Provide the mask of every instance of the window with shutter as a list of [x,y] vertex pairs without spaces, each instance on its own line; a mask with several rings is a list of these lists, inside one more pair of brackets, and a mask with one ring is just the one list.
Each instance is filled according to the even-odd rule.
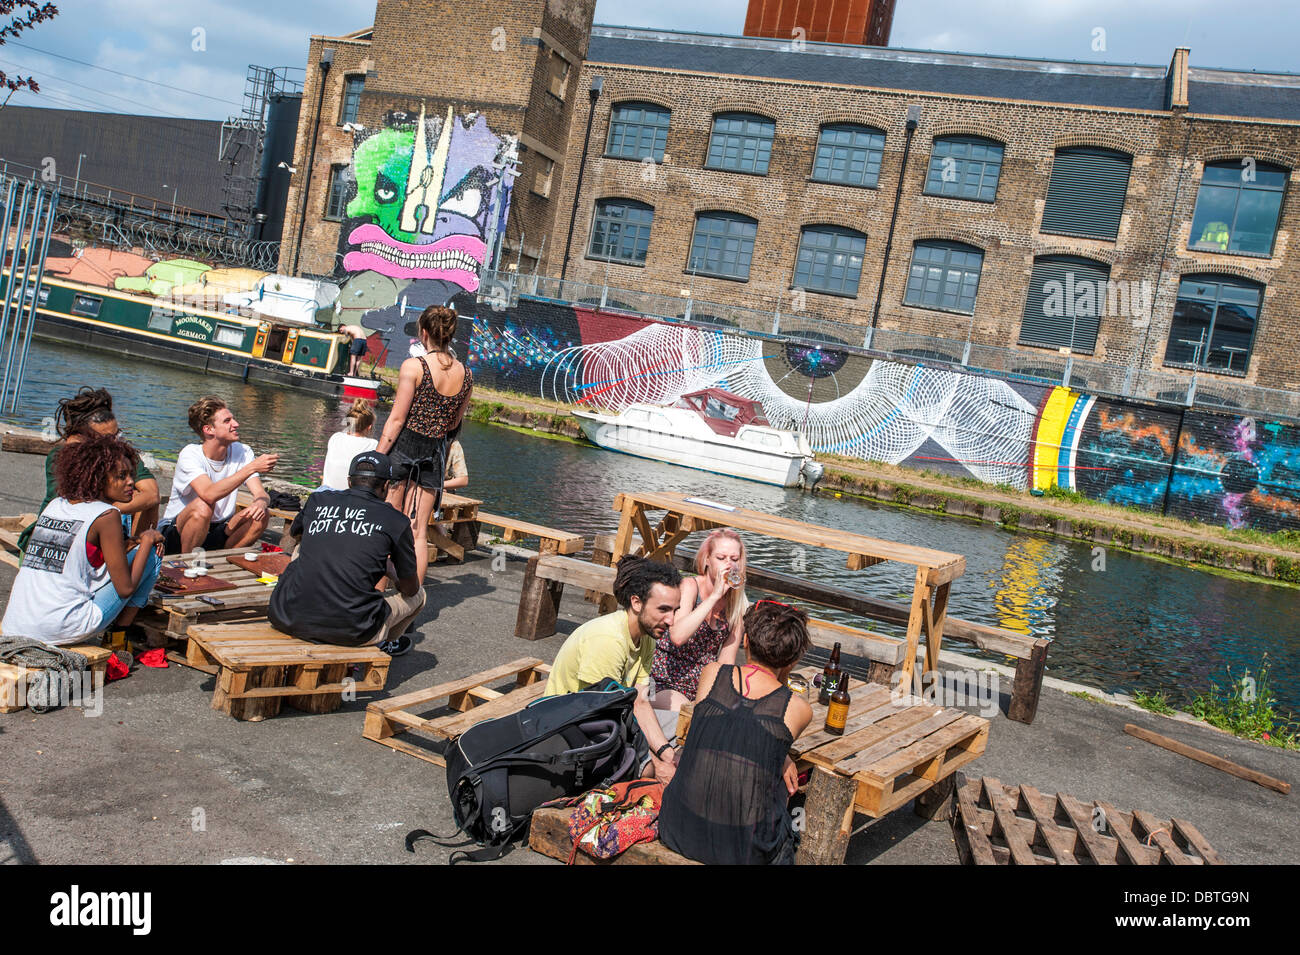
[[1040,231],[1044,232],[1112,240],[1117,237],[1131,170],[1131,157],[1119,152],[1088,147],[1058,149],[1055,156]]
[[1109,285],[1109,265],[1075,256],[1046,256],[1035,259],[1023,317],[1019,343],[1055,348],[1068,347],[1074,351],[1093,352],[1095,348],[1101,314],[1107,306]]

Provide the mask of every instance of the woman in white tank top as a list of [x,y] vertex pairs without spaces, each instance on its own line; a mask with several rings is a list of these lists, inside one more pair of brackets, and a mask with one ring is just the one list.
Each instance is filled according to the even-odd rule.
[[0,627],[6,637],[24,637],[56,645],[76,643],[112,624],[127,626],[147,601],[161,566],[162,536],[155,530],[143,531],[138,545],[128,553],[119,512],[113,505],[132,500],[137,452],[114,437],[96,437],[65,447],[57,462],[56,475],[60,495],[41,514],[30,538]]

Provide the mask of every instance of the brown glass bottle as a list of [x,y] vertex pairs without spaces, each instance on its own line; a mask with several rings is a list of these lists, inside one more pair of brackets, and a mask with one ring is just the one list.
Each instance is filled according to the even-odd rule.
[[838,736],[844,733],[849,713],[850,695],[847,688],[848,682],[847,674],[841,673],[834,692],[830,698],[824,729],[829,733]]
[[841,644],[836,642],[823,672],[818,701],[820,705],[828,705],[831,697],[836,688],[842,672],[840,668],[840,652]]

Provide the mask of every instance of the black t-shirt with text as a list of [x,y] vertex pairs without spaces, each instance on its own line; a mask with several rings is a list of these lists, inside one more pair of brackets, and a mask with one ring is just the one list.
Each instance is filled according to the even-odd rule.
[[318,491],[310,495],[291,525],[291,534],[302,535],[297,558],[289,564],[274,588],[267,614],[275,628],[297,637],[344,645],[362,645],[379,630],[388,613],[381,593],[374,589],[391,558],[399,579],[416,575],[414,539],[409,519],[366,488],[335,491]]

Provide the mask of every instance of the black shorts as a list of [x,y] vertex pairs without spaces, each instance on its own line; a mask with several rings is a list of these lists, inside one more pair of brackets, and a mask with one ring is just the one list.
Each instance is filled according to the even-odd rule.
[[[227,545],[227,534],[228,520],[211,524],[204,540],[199,545],[204,551],[212,551],[225,549]],[[175,522],[161,524],[159,528],[164,538],[164,553],[168,555],[178,554],[182,552],[182,547],[180,534]]]
[[423,489],[436,492],[442,490],[445,467],[446,439],[426,437],[404,428],[394,443],[389,455],[393,470],[393,481],[399,483],[411,479]]
[[364,356],[368,348],[368,343],[366,339],[356,338],[349,344],[349,354],[353,356]]

